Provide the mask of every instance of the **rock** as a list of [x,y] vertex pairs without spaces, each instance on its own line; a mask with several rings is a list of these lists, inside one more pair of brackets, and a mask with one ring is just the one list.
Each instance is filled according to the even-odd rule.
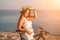
[[20,36],[18,32],[0,32],[0,40],[20,40]]
[[[0,40],[21,40],[20,33],[18,32],[0,32]],[[60,40],[60,36],[53,35],[49,34],[44,35],[44,32],[43,35],[45,39],[46,40]],[[39,40],[43,40],[41,37]]]

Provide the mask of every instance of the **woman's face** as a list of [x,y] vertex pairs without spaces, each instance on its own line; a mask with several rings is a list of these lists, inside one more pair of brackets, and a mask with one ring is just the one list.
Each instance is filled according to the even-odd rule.
[[25,14],[25,18],[26,17],[30,15],[30,10],[26,10]]

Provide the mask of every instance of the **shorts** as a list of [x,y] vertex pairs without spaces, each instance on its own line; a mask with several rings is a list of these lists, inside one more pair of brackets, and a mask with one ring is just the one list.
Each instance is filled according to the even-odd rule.
[[24,34],[23,32],[23,38],[26,40],[32,40],[34,35],[34,34],[33,30],[31,35],[29,35],[29,34],[25,32]]

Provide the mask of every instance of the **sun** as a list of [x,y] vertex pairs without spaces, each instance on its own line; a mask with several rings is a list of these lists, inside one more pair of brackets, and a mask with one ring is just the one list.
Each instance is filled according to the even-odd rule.
[[60,5],[60,0],[53,0],[57,3],[56,4]]
[[59,9],[60,11],[60,0],[53,0],[53,4],[55,8],[55,9]]

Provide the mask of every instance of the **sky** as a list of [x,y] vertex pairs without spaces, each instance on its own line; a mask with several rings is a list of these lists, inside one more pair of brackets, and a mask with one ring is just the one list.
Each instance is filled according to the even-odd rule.
[[41,9],[54,10],[60,10],[60,0],[0,0],[0,9],[21,9],[22,6],[30,5],[34,7],[39,10]]

